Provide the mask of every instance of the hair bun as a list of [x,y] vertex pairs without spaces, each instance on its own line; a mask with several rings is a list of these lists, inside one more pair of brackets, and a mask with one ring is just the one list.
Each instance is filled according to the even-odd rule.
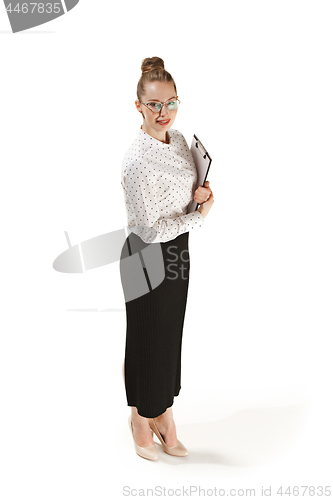
[[153,57],[151,58],[145,58],[142,62],[141,69],[143,74],[151,71],[160,69],[164,69],[164,60],[158,57]]
[[146,92],[146,85],[156,81],[168,83],[172,83],[176,96],[177,94],[176,85],[170,73],[166,71],[164,67],[164,62],[162,58],[156,57],[146,58],[142,61],[141,67],[142,73],[140,77],[139,81],[137,85],[137,93],[138,101],[142,102],[142,99]]

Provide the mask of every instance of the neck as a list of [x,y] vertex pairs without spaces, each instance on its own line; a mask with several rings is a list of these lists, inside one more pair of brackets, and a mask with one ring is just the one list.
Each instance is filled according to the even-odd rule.
[[149,127],[144,123],[143,124],[141,127],[141,129],[152,137],[159,141],[168,144],[170,143],[170,137],[168,131],[161,131],[160,133],[153,129],[152,129]]

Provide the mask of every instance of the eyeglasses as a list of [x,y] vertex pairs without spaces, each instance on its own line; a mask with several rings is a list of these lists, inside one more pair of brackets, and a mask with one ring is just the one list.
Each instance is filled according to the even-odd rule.
[[139,102],[144,105],[148,108],[154,113],[159,113],[164,105],[165,105],[168,110],[171,111],[176,110],[179,106],[180,102],[178,98],[173,100],[164,102],[156,102],[144,103],[140,101]]

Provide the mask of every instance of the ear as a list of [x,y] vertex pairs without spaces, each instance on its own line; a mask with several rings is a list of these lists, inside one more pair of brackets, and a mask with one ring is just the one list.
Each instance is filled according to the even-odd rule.
[[140,100],[135,100],[135,105],[137,109],[140,113],[142,113],[141,109],[141,105],[139,101]]

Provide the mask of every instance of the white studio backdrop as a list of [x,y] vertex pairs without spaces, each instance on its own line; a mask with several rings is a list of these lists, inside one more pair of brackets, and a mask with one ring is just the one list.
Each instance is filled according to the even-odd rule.
[[[81,0],[73,10],[46,25],[12,35],[5,10],[0,8],[1,80],[1,129],[2,297],[0,370],[2,499],[17,499],[32,491],[35,498],[109,498],[112,493],[122,497],[124,485],[140,488],[194,484],[222,487],[255,487],[259,496],[262,485],[330,485],[332,461],[328,452],[332,443],[331,365],[332,307],[332,51],[331,2],[214,2],[90,2]],[[118,263],[78,275],[57,273],[52,267],[54,259],[67,248],[66,230],[72,245],[127,225],[120,179],[121,160],[142,125],[134,104],[142,59],[153,56],[161,56],[176,82],[181,105],[174,125],[190,143],[193,133],[200,137],[213,159],[209,178],[216,201],[202,228],[190,233],[191,277],[183,339],[182,388],[173,408],[180,439],[193,451],[184,463],[163,457],[155,467],[136,456],[127,424],[128,409],[121,371],[125,346],[126,316]]]

